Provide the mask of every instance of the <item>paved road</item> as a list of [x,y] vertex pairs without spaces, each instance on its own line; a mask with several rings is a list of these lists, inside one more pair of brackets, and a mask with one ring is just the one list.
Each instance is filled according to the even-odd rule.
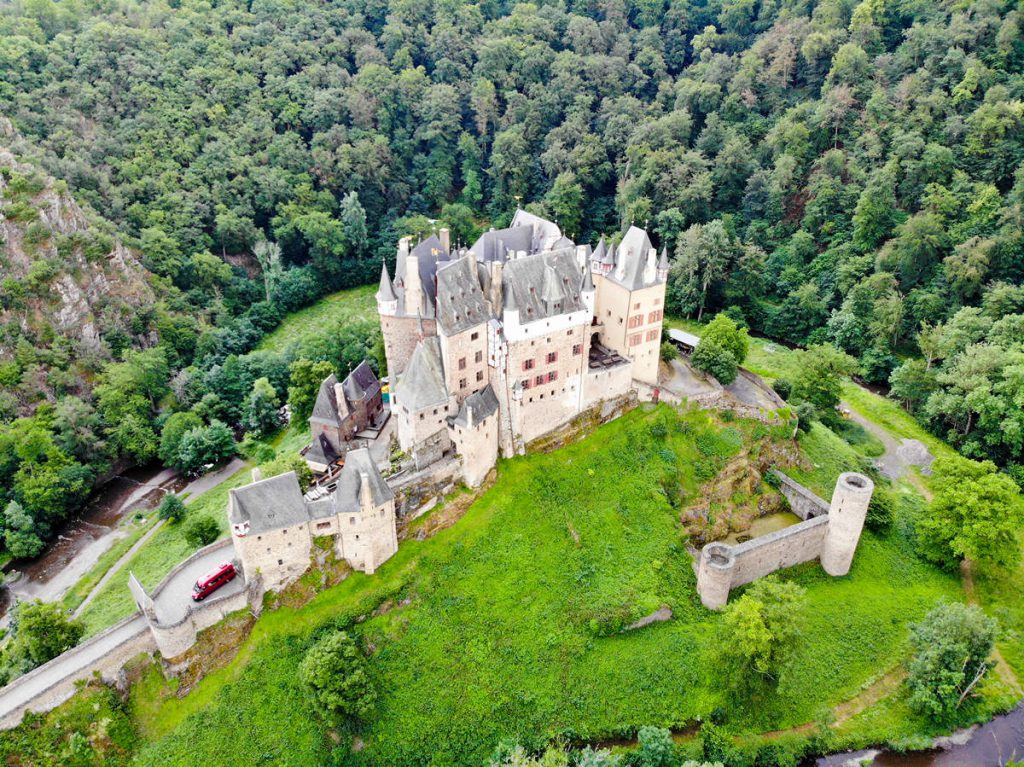
[[[224,562],[231,561],[234,555],[233,549],[229,546],[209,553],[192,563],[174,576],[164,589],[153,599],[158,619],[163,624],[175,623],[185,617],[189,606],[193,604],[191,597],[193,587],[198,579],[215,569]],[[210,595],[207,599],[240,592],[244,589],[244,579],[239,575],[233,580]]]
[[671,361],[672,377],[663,384],[664,388],[683,397],[696,397],[721,391],[721,385],[712,378],[706,377],[694,370],[685,358],[676,358]]
[[9,686],[0,690],[0,719],[47,690],[51,686],[60,682],[94,663],[110,653],[119,645],[143,632],[148,631],[148,627],[143,616],[139,615],[115,630],[88,640],[74,650],[37,669]]

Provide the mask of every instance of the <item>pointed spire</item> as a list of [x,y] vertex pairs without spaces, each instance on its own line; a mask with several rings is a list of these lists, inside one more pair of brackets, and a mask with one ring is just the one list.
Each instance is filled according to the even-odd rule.
[[606,245],[603,235],[599,240],[598,244],[591,255],[591,259],[594,263],[601,264],[606,254]]
[[392,301],[396,301],[397,297],[394,291],[394,287],[383,259],[382,260],[382,266],[379,290],[376,295],[377,300],[387,302]]
[[581,292],[592,292],[595,290],[591,271],[590,262],[586,262],[584,265],[581,289]]
[[663,247],[658,265],[658,269],[667,271],[669,267],[669,263],[667,253],[667,246],[663,246]]

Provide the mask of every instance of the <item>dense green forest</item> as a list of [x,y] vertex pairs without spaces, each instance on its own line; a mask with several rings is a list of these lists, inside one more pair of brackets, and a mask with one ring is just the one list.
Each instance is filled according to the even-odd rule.
[[[383,0],[174,2],[20,0],[0,12],[0,109],[12,122],[22,149],[133,248],[150,274],[154,297],[127,333],[122,322],[100,327],[101,346],[87,354],[47,326],[6,319],[0,333],[0,483],[7,541],[29,554],[80,501],[82,487],[116,464],[155,458],[195,471],[236,449],[226,432],[265,423],[270,405],[306,402],[316,360],[342,369],[374,348],[374,322],[314,348],[272,354],[250,351],[283,316],[326,292],[372,280],[400,232],[424,233],[441,220],[465,243],[487,225],[506,223],[518,202],[554,218],[575,239],[590,242],[631,222],[645,224],[674,257],[669,306],[681,315],[700,315],[728,307],[757,331],[793,343],[831,342],[856,358],[866,380],[884,384],[928,426],[971,457],[990,457],[1020,476],[1024,438],[1024,100],[1024,9],[1010,1],[828,0],[601,0],[537,3]],[[23,291],[11,280],[0,282],[0,308],[17,310]],[[3,213],[34,220],[25,200],[5,195]],[[53,264],[34,275],[41,290],[61,269]]]

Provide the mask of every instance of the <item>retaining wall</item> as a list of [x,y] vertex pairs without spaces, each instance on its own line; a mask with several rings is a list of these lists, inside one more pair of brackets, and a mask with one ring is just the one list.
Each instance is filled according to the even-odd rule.
[[18,725],[27,710],[39,713],[49,711],[72,697],[79,681],[89,679],[98,674],[105,682],[113,682],[126,662],[141,653],[150,653],[156,650],[156,644],[141,613],[137,613],[15,680],[0,691],[0,729],[9,729]]
[[787,500],[793,512],[803,520],[829,514],[830,504],[811,491],[776,469],[772,469],[771,473],[779,480],[779,489]]

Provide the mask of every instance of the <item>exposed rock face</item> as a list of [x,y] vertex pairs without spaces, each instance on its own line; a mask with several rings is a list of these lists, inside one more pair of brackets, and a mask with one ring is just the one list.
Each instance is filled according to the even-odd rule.
[[[110,356],[112,346],[145,346],[155,342],[147,310],[156,302],[149,275],[133,253],[112,236],[113,228],[80,207],[63,184],[17,157],[17,138],[7,121],[0,117],[0,362],[11,359],[19,343],[26,341],[38,350],[51,347],[60,336],[69,340],[72,361],[83,356],[102,359]],[[52,393],[43,385],[42,394],[52,400]]]

